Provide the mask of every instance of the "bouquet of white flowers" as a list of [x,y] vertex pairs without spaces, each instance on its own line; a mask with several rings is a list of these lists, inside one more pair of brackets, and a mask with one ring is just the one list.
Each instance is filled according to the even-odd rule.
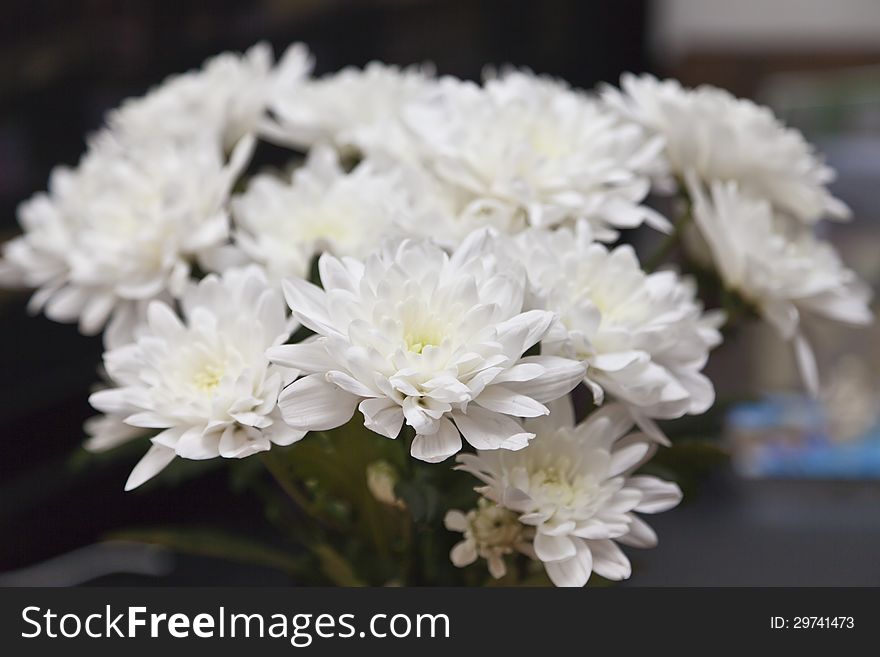
[[[146,450],[124,487],[136,489],[179,459],[255,459],[239,476],[262,495],[291,555],[286,567],[299,581],[378,584],[538,583],[583,587],[594,573],[611,581],[630,577],[632,566],[620,546],[651,547],[658,537],[641,516],[671,509],[683,498],[679,485],[650,474],[652,458],[682,416],[704,414],[715,402],[714,386],[702,371],[729,326],[753,317],[765,318],[793,346],[806,387],[816,390],[818,368],[801,326],[813,314],[856,325],[870,323],[869,290],[814,231],[817,221],[847,218],[848,208],[826,189],[833,174],[799,133],[781,124],[769,110],[715,88],[686,89],[675,82],[625,75],[620,87],[586,92],[524,70],[491,71],[481,84],[435,75],[429,67],[399,68],[376,63],[315,79],[308,49],[295,44],[277,61],[263,43],[241,55],[225,53],[111,112],[77,167],[55,169],[48,189],[20,206],[23,234],[4,245],[0,281],[35,289],[30,308],[94,334],[103,331],[105,384],[89,398],[99,415],[87,422],[87,450],[106,451],[136,440]],[[666,234],[655,253],[642,261],[620,232],[643,227]],[[290,150],[286,163],[257,167],[254,152],[267,143]],[[669,195],[675,222],[645,204],[650,192]]]

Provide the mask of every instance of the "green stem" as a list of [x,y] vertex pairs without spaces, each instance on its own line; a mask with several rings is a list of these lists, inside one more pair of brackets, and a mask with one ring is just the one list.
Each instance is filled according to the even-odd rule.
[[[267,517],[271,525],[277,529],[282,535],[305,545],[304,539],[313,528],[308,523],[304,523],[302,514],[296,513],[296,509],[287,505],[276,506],[284,516],[267,513]],[[252,484],[251,488],[266,508],[274,507],[275,503],[286,498],[279,496],[277,489],[272,489],[269,481],[257,481]]]
[[280,487],[295,504],[304,510],[308,510],[310,505],[307,499],[289,479],[286,475],[285,469],[272,456],[269,452],[264,452],[260,455],[263,463],[266,468]]
[[737,329],[739,324],[744,320],[759,315],[754,305],[735,291],[725,287],[722,291],[722,306],[726,313],[726,317],[725,322],[721,329],[725,335],[730,335]]
[[400,433],[397,439],[400,443],[402,458],[401,466],[403,475],[405,475],[406,479],[411,481],[414,476],[414,467],[413,458],[410,453],[412,444],[415,437],[415,432],[409,425],[404,424]]
[[[404,577],[405,584],[413,586],[420,584],[421,572],[419,543],[420,537],[419,525],[408,511],[408,520],[406,532],[407,550]],[[415,465],[410,454],[411,446],[415,436],[414,431],[406,424],[399,437],[403,452],[404,466],[404,475],[410,483],[415,479]]]
[[687,197],[683,198],[684,206],[682,211],[673,226],[673,230],[663,240],[655,252],[646,260],[645,269],[649,273],[654,271],[665,262],[670,253],[677,247],[679,243],[684,231],[693,219],[690,200]]
[[[404,529],[404,538],[406,546],[405,555],[405,560],[402,571],[403,580],[406,585],[418,585],[423,584],[423,576],[421,562],[421,552],[419,544],[422,538],[422,529],[408,510],[406,525]],[[397,439],[400,443],[402,458],[401,476],[410,483],[416,479],[416,464],[410,453],[412,443],[415,437],[415,432],[410,426],[405,424],[402,429]]]
[[337,531],[344,531],[343,527],[320,513],[313,503],[303,493],[289,477],[286,468],[275,459],[269,451],[260,454],[262,462],[275,481],[297,508],[310,517],[315,519],[329,529]]

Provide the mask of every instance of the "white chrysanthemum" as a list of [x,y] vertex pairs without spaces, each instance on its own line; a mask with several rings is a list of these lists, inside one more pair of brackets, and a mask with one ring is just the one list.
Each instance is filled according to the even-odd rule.
[[164,139],[189,141],[195,136],[216,138],[228,150],[242,137],[253,133],[265,117],[268,106],[275,96],[295,87],[311,72],[312,62],[307,49],[302,43],[290,46],[274,69],[271,47],[266,43],[259,43],[243,54],[226,52],[209,59],[201,69],[170,77],[144,97],[129,99],[107,117],[111,127],[120,137],[137,142]]
[[85,334],[98,333],[112,315],[113,319],[108,335],[110,345],[129,338],[136,309],[152,298],[180,295],[187,281],[193,263],[226,241],[229,232],[226,204],[233,183],[248,159],[253,146],[252,138],[241,140],[226,163],[214,144],[193,141],[187,144],[159,143],[139,148],[124,147],[105,132],[76,169],[56,168],[50,180],[49,193],[40,193],[22,205],[18,215],[25,234],[4,245],[3,268],[9,281],[38,289],[30,304],[34,311],[44,308],[47,316],[56,321],[77,321]]
[[407,124],[419,138],[423,159],[436,175],[468,198],[463,213],[475,227],[489,223],[513,233],[527,225],[554,226],[568,220],[585,219],[591,222],[599,239],[615,239],[617,228],[633,227],[645,222],[662,229],[669,227],[664,217],[641,205],[650,187],[645,167],[654,161],[661,144],[645,138],[643,129],[605,110],[597,101],[554,81],[519,72],[511,72],[482,86],[449,78],[442,79],[429,94],[405,109]]
[[570,401],[554,403],[552,415],[525,423],[536,435],[527,448],[516,452],[499,451],[460,455],[458,468],[474,475],[486,485],[476,489],[488,499],[516,513],[521,523],[535,528],[534,551],[555,585],[580,587],[586,584],[592,572],[612,580],[627,579],[631,573],[630,562],[616,543],[637,547],[653,547],[657,541],[656,533],[635,513],[655,513],[670,509],[680,502],[681,492],[677,485],[649,476],[632,475],[633,471],[650,455],[652,444],[643,434],[627,434],[633,425],[626,410],[621,405],[609,405],[595,412],[581,424],[574,426]]
[[481,497],[476,508],[464,513],[458,510],[449,510],[444,518],[444,525],[448,530],[463,533],[464,538],[451,549],[450,558],[453,564],[458,567],[464,567],[475,562],[478,557],[486,560],[490,574],[497,579],[504,577],[507,571],[504,559],[506,555],[518,552],[534,558],[530,540],[534,535],[533,528],[522,526],[515,513]]
[[372,61],[363,69],[350,67],[317,79],[304,79],[300,84],[290,85],[273,100],[272,109],[276,121],[264,123],[264,135],[273,140],[305,149],[320,141],[330,142],[343,151],[353,150],[361,154],[374,155],[390,155],[397,159],[411,159],[411,138],[401,122],[401,111],[407,102],[421,95],[432,81],[432,72],[426,67],[401,68]]
[[362,261],[323,255],[318,263],[324,290],[298,278],[284,281],[285,295],[296,319],[319,335],[315,341],[278,347],[269,352],[273,361],[309,374],[283,391],[279,404],[285,420],[298,430],[322,430],[340,426],[349,420],[358,407],[368,429],[395,439],[404,421],[417,433],[410,449],[413,457],[430,462],[442,461],[462,449],[460,433],[474,446],[483,449],[520,449],[531,437],[514,418],[546,414],[544,403],[567,393],[584,377],[581,363],[554,356],[522,356],[525,352],[543,338],[554,318],[553,313],[537,310],[523,313],[524,275],[519,268],[503,267],[489,254],[488,233],[480,231],[466,240],[451,257],[429,242],[408,240]]
[[401,232],[398,224],[402,217],[409,216],[409,198],[398,171],[379,170],[368,161],[364,161],[348,174],[343,170],[333,149],[325,146],[315,146],[303,168],[296,169],[290,182],[271,175],[258,175],[250,181],[247,191],[232,201],[236,243],[248,257],[266,266],[271,277],[277,279],[287,276],[307,277],[313,257],[325,251],[341,256],[364,257],[378,246],[383,239]]
[[527,268],[534,295],[533,304],[556,313],[560,317],[542,341],[542,352],[585,361],[588,367],[585,380],[599,404],[606,394],[627,404],[642,426],[656,436],[658,432],[649,418],[668,419],[705,412],[714,402],[713,384],[701,372],[707,361],[709,350],[721,342],[718,326],[721,318],[716,314],[704,314],[692,281],[667,270],[647,275],[641,268],[635,253],[628,244],[610,250],[604,245],[592,242],[588,227],[581,223],[574,229],[564,228],[553,231],[534,229],[516,236],[517,253]]
[[709,85],[687,90],[674,80],[659,80],[649,75],[636,76],[626,73],[621,80],[622,91],[607,87],[603,94],[606,101],[625,116],[663,137],[666,144],[665,153],[673,173],[682,178],[691,170],[707,184],[714,180],[735,181],[748,193],[768,199],[778,209],[812,224],[824,216],[847,218],[850,212],[845,204],[831,195],[826,185],[834,179],[834,172],[820,160],[799,131],[784,126],[769,109]]
[[810,228],[775,212],[768,201],[749,197],[733,182],[712,184],[709,195],[692,175],[688,188],[694,201],[693,214],[696,224],[710,251],[717,270],[725,285],[753,304],[785,340],[793,340],[800,370],[809,389],[815,393],[818,383],[813,355],[799,328],[802,314],[813,314],[853,325],[865,325],[873,320],[868,304],[872,292],[853,272],[845,267],[832,245],[816,238]]
[[104,450],[129,438],[118,433],[122,425],[160,431],[152,440],[152,447],[132,472],[125,490],[137,487],[167,466],[175,456],[191,459],[242,458],[270,448],[272,444],[288,445],[305,435],[282,422],[277,406],[279,391],[298,374],[268,362],[264,351],[287,340],[291,327],[280,292],[270,287],[263,272],[254,265],[245,269],[231,269],[221,277],[212,274],[188,289],[182,300],[182,319],[167,305],[157,300],[150,304],[146,323],[133,343],[107,352],[104,357],[107,373],[117,387],[96,392],[89,398],[92,405],[107,416],[86,426],[94,434],[87,447]]

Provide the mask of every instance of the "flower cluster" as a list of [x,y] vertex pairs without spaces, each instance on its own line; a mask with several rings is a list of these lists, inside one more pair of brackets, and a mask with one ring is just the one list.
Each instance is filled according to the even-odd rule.
[[318,262],[323,289],[300,278],[285,279],[284,292],[296,320],[316,333],[316,337],[306,342],[275,347],[267,353],[274,362],[306,374],[283,391],[278,402],[287,424],[302,430],[327,430],[345,424],[358,408],[368,428],[389,438],[397,437],[404,422],[416,433],[411,446],[412,456],[431,463],[444,460],[462,449],[461,435],[476,449],[520,449],[533,437],[514,419],[548,414],[545,404],[566,394],[584,377],[584,367],[579,361],[550,355],[523,355],[549,332],[556,316],[544,310],[524,310],[525,274],[486,256],[487,231],[474,232],[451,256],[430,242],[405,240],[398,247],[384,249],[363,262],[324,254]]
[[[665,141],[662,169],[675,178],[688,198],[697,236],[688,243],[708,255],[725,285],[754,307],[785,339],[794,342],[796,358],[807,388],[816,393],[818,386],[815,358],[802,330],[801,313],[821,315],[845,323],[862,326],[872,320],[869,289],[842,262],[832,246],[814,236],[814,227],[821,219],[848,219],[849,208],[829,192],[828,185],[834,178],[834,171],[824,164],[800,133],[783,125],[769,109],[709,86],[686,90],[677,81],[623,75],[621,89],[606,88],[602,97],[612,110],[642,126]],[[668,180],[659,182],[659,187],[670,187]]]
[[[637,547],[652,547],[657,541],[655,533],[636,513],[656,513],[672,508],[681,500],[681,492],[677,485],[654,477],[632,474],[650,455],[655,445],[642,433],[629,433],[633,423],[624,408],[613,403],[595,412],[585,422],[575,425],[571,406],[563,400],[548,417],[526,423],[537,436],[526,449],[519,451],[480,451],[458,457],[459,468],[472,474],[485,484],[478,489],[484,498],[514,513],[522,526],[532,529],[534,557],[542,562],[550,579],[558,586],[584,586],[593,572],[613,581],[628,578],[631,573],[630,563],[616,543]],[[506,533],[518,538],[511,528]],[[493,548],[501,542],[494,537]]]
[[634,250],[627,244],[612,249],[593,241],[588,226],[579,223],[574,230],[564,227],[553,232],[532,230],[516,235],[509,250],[524,264],[529,274],[534,302],[556,314],[558,318],[542,342],[542,352],[582,360],[587,366],[584,381],[592,391],[595,403],[601,404],[607,396],[624,403],[644,431],[663,441],[663,436],[652,420],[677,418],[687,414],[702,414],[715,402],[712,382],[700,372],[707,362],[709,350],[722,342],[718,328],[725,318],[719,312],[705,313],[696,296],[693,282],[668,270],[647,274],[642,270]]
[[[87,422],[88,449],[106,450],[133,439],[151,443],[125,487],[137,488],[177,458],[242,458],[354,423],[405,446],[407,469],[380,458],[367,468],[363,489],[389,513],[418,513],[398,487],[404,471],[456,457],[457,467],[483,482],[471,511],[447,510],[444,525],[464,538],[450,552],[456,567],[486,559],[492,577],[501,578],[517,554],[540,561],[557,586],[583,586],[593,571],[608,579],[627,578],[632,568],[620,545],[650,547],[657,537],[638,514],[669,510],[682,498],[678,486],[636,472],[666,438],[657,422],[703,413],[714,404],[714,385],[703,372],[711,350],[721,343],[722,310],[706,310],[693,280],[671,267],[647,272],[632,245],[617,242],[622,230],[642,227],[686,238],[645,201],[650,191],[678,185],[687,202],[687,244],[707,251],[722,280],[795,344],[808,382],[815,384],[815,367],[798,319],[807,312],[858,325],[870,320],[867,289],[811,228],[826,215],[843,218],[848,211],[826,188],[833,175],[798,133],[781,125],[769,111],[715,89],[685,90],[676,83],[625,76],[621,88],[592,93],[522,70],[493,71],[480,83],[436,76],[430,67],[399,68],[378,63],[315,78],[308,49],[297,43],[275,63],[269,47],[261,43],[243,54],[225,53],[112,111],[77,166],[53,171],[48,188],[18,209],[23,234],[2,247],[0,282],[35,289],[30,306],[93,335],[104,330],[106,387],[90,397],[100,415]],[[251,157],[260,141],[291,148],[287,166],[256,171]],[[597,409],[576,424],[570,393],[583,384]]]
[[446,78],[405,109],[404,119],[414,135],[416,151],[424,164],[459,198],[459,223],[489,222],[509,232],[528,226],[556,226],[579,219],[590,221],[598,239],[613,240],[619,228],[630,228],[646,223],[665,231],[669,226],[664,218],[641,204],[650,188],[649,169],[663,143],[634,123],[623,121],[601,107],[596,99],[554,80],[541,78],[524,72],[512,71],[488,79],[483,86]]
[[260,268],[231,269],[220,278],[214,273],[188,288],[181,300],[182,318],[163,301],[152,301],[134,342],[108,351],[103,359],[112,387],[93,393],[89,402],[105,415],[90,422],[90,448],[104,450],[132,437],[125,427],[159,431],[151,439],[152,447],[135,468],[126,485],[127,490],[138,486],[165,468],[176,455],[187,459],[240,458],[269,449],[272,444],[289,445],[305,435],[282,421],[277,401],[281,389],[297,376],[297,372],[268,362],[266,350],[288,339],[291,328],[281,295],[269,286]]
[[30,303],[34,310],[44,309],[47,316],[59,322],[77,321],[83,334],[96,334],[108,324],[106,336],[108,346],[123,344],[131,337],[147,303],[152,299],[180,297],[193,270],[228,239],[228,196],[253,147],[253,140],[247,138],[238,143],[228,160],[217,145],[204,140],[185,144],[156,141],[130,147],[110,133],[101,135],[76,169],[58,168],[52,173],[49,194],[38,194],[20,207],[19,215],[25,234],[5,245],[2,273],[13,280],[38,289]]
[[533,535],[519,521],[515,513],[492,502],[485,498],[481,498],[476,508],[464,513],[458,510],[449,510],[445,516],[444,525],[448,530],[462,533],[465,538],[454,546],[450,553],[450,558],[453,564],[461,568],[474,563],[478,557],[485,559],[492,576],[497,579],[504,577],[508,571],[503,557],[517,551],[529,556],[534,556],[530,539]]

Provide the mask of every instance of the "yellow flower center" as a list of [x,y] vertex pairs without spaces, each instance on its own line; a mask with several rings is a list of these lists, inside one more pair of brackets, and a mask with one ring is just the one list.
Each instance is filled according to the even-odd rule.
[[404,339],[407,350],[420,355],[428,346],[436,347],[443,341],[439,331],[428,327],[420,327],[419,329],[410,331],[405,334]]
[[532,490],[539,491],[543,499],[551,500],[556,504],[564,506],[572,503],[574,499],[584,493],[583,481],[578,480],[572,481],[565,473],[566,467],[547,466],[534,472],[531,477],[531,484]]
[[214,363],[208,363],[199,371],[195,373],[194,380],[194,385],[200,390],[207,393],[212,392],[219,384],[224,374],[224,369],[221,365]]
[[504,552],[510,552],[512,547],[520,540],[522,533],[522,526],[515,514],[484,499],[481,499],[477,508],[468,514],[469,527],[474,539],[481,547],[496,548],[508,548]]
[[569,141],[561,136],[556,126],[545,121],[541,121],[535,123],[527,134],[529,142],[535,152],[548,159],[553,159],[558,158],[566,154],[571,148]]

